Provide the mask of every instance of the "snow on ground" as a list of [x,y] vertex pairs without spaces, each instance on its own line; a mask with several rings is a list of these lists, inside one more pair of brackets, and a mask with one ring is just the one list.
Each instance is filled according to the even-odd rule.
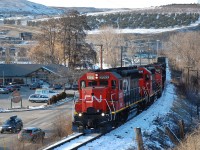
[[[199,25],[200,23],[200,17],[199,20],[194,23],[193,23],[188,26],[182,26],[172,27],[157,29],[151,28],[153,29],[145,29],[141,28],[131,29],[116,29],[114,30],[118,33],[132,33],[147,34],[152,34],[166,32],[170,31],[174,31],[184,29],[186,29],[190,27],[194,27]],[[98,29],[90,31],[86,31],[87,34],[98,34],[102,31]]]
[[[92,142],[78,149],[81,150],[89,150],[87,149],[94,150],[103,150],[107,149],[112,150],[119,150],[132,149],[137,147],[137,143],[136,142],[134,128],[140,127],[142,132],[147,132],[151,134],[153,134],[154,133],[156,129],[156,125],[153,124],[153,121],[158,117],[167,115],[170,111],[170,109],[172,106],[174,99],[175,99],[174,86],[171,82],[170,84],[171,76],[171,74],[169,68],[167,68],[166,85],[166,86],[161,98],[160,98],[145,111],[144,111],[140,114],[134,118],[118,128],[111,132]],[[147,140],[146,142],[144,137],[144,144],[147,143],[153,143],[151,144],[155,145],[152,141]],[[162,150],[161,146],[157,143],[156,147],[157,147]],[[64,145],[59,148],[61,150],[65,150]]]

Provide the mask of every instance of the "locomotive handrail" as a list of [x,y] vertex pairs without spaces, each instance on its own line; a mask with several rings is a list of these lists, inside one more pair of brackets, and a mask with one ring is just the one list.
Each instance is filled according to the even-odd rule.
[[[148,93],[148,92],[145,87],[142,87],[144,92],[146,98],[147,96],[149,102],[150,96]],[[148,97],[148,95],[149,95],[149,96]]]
[[109,105],[107,100],[105,98],[104,100],[106,101],[106,105],[107,104],[110,111],[111,120],[110,121],[112,120],[112,111]]
[[[114,94],[111,94],[111,98],[113,106],[114,113],[116,110],[114,106],[113,96],[112,98],[112,96],[116,94],[117,93],[112,93]],[[116,114],[115,112],[114,116],[114,120],[115,120]],[[112,114],[111,115],[112,117]]]

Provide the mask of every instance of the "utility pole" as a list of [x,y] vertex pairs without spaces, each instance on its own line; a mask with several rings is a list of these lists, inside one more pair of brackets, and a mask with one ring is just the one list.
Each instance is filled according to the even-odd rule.
[[149,43],[150,45],[149,39],[147,43],[148,45],[148,64],[150,64],[150,48]]
[[123,53],[123,46],[121,46],[121,68],[122,66],[122,59],[123,55],[122,57]]
[[103,69],[103,65],[102,67],[103,61],[103,57],[102,59],[103,55],[103,50],[102,49],[103,45],[100,45],[101,49],[100,50],[100,56],[101,66],[101,70]]
[[157,44],[156,55],[156,59],[158,59],[158,54],[159,42],[161,40],[156,40]]
[[100,68],[102,71],[103,68],[103,64],[102,66],[103,62],[103,44],[95,44],[95,46],[100,46]]

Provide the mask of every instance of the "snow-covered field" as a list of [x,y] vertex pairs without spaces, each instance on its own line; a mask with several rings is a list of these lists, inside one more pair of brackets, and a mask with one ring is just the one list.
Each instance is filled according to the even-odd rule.
[[[169,68],[167,68],[167,74],[165,90],[164,91],[161,98],[160,98],[145,111],[144,111],[140,114],[115,130],[90,143],[78,149],[81,150],[89,150],[87,149],[94,150],[106,150],[104,149],[115,150],[136,149],[137,145],[136,140],[134,129],[138,127],[141,128],[142,133],[154,134],[155,131],[157,126],[153,124],[153,121],[160,117],[164,116],[163,117],[169,113],[172,106],[173,102],[176,97],[176,95],[174,91],[174,85],[170,82],[171,78],[171,74]],[[144,137],[143,139],[144,141],[144,145],[148,143],[149,144],[155,145],[158,149],[162,149],[158,142],[150,141]],[[65,150],[65,146],[64,145],[59,148],[61,150]]]

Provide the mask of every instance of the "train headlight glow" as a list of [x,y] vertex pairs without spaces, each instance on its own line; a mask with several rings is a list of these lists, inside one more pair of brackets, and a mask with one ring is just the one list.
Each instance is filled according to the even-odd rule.
[[105,116],[105,113],[102,113],[101,116]]
[[82,115],[82,113],[79,113],[78,116],[81,117]]

